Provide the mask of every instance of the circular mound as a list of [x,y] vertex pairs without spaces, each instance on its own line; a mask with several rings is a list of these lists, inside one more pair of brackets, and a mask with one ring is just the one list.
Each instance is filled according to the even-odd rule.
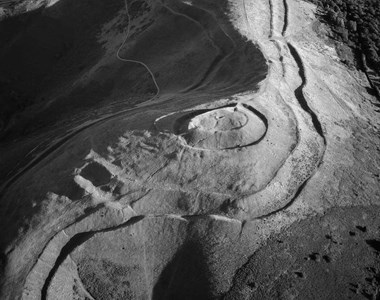
[[191,120],[188,125],[188,130],[197,129],[207,131],[227,131],[236,129],[240,128],[246,124],[248,120],[247,116],[242,112],[237,110],[237,108],[232,108],[228,107],[230,108],[225,108],[208,112],[197,116],[192,119]]
[[233,104],[218,108],[206,110],[200,110],[181,112],[162,117],[156,121],[156,127],[162,131],[170,131],[183,137],[189,146],[205,149],[209,149],[222,150],[240,148],[256,144],[262,140],[266,133],[267,129],[267,120],[264,115],[252,107],[245,104]]

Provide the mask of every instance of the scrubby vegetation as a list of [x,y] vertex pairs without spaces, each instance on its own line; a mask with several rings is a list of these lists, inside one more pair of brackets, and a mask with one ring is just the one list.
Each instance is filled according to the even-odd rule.
[[[380,0],[308,0],[317,5],[319,12],[319,16],[331,29],[331,37],[337,41],[336,46],[338,54],[347,65],[354,65],[365,71],[372,88],[372,92],[380,99]],[[347,53],[352,51],[347,51],[348,47],[352,50],[354,56]]]
[[322,19],[331,26],[333,33],[333,37],[339,41],[344,42],[353,49],[356,54],[364,54],[367,60],[368,66],[380,73],[380,0],[309,0],[319,7]]

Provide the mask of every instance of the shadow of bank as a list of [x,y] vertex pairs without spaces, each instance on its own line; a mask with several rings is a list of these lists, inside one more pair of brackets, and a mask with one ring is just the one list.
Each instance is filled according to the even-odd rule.
[[153,289],[152,300],[187,299],[212,299],[210,276],[210,271],[207,265],[207,260],[205,251],[200,242],[196,240],[192,240],[185,243],[176,254],[170,262],[164,269],[160,275],[158,280]]

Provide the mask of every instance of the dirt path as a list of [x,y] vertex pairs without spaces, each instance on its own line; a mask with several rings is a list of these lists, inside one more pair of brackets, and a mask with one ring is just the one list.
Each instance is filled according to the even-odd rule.
[[144,63],[140,61],[125,59],[120,56],[120,52],[129,38],[130,30],[130,22],[131,18],[129,14],[128,3],[127,5],[127,0],[124,0],[127,17],[128,20],[127,31],[125,35],[125,38],[122,44],[119,48],[116,54],[116,56],[120,61],[136,63],[142,65],[148,72],[150,74],[156,88],[156,94],[149,100],[147,101],[151,101],[160,95],[160,89],[157,83],[155,76],[148,66]]

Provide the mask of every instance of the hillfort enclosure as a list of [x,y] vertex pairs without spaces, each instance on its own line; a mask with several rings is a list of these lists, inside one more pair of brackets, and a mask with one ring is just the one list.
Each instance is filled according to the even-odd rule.
[[297,0],[30,0],[12,2],[0,1],[0,235],[0,299],[377,299],[380,295],[380,138],[379,99],[376,93],[378,65],[377,19],[379,8],[373,1],[308,2]]

